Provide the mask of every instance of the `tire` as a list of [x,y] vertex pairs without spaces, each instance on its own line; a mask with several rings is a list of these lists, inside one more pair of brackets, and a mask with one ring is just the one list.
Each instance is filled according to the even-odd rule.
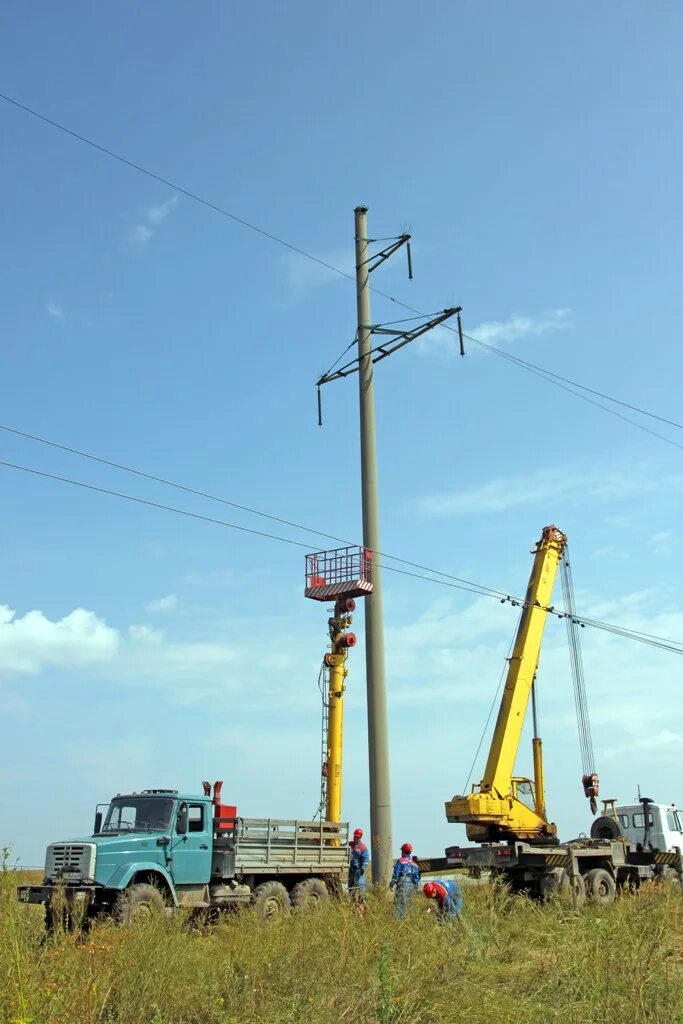
[[616,884],[612,875],[606,869],[600,868],[589,870],[585,877],[585,882],[588,896],[593,903],[600,905],[608,905],[614,902],[616,894]]
[[297,909],[319,909],[325,902],[329,900],[329,893],[324,881],[318,878],[310,878],[296,884],[291,891],[291,902],[293,907]]
[[[539,879],[538,888],[539,896],[541,900],[546,900],[551,897],[559,894],[563,891],[568,891],[568,877],[561,868],[546,870]],[[563,881],[566,877],[567,881]]]
[[69,932],[73,930],[73,920],[68,906],[64,904],[58,908],[54,906],[50,900],[45,905],[45,928],[48,935],[53,936],[61,932]]
[[663,882],[668,880],[673,882],[678,881],[678,873],[673,867],[667,866],[663,866],[659,874],[655,876],[655,880]]
[[564,869],[562,874],[557,892],[561,894],[562,898],[572,906],[580,907],[584,905],[587,896],[585,880],[583,876],[579,875],[572,876]]
[[615,840],[623,836],[623,831],[618,821],[614,817],[604,815],[596,818],[591,825],[590,833],[591,839],[604,839]]
[[286,889],[280,882],[270,881],[259,884],[253,891],[253,904],[260,919],[265,923],[287,915],[291,906],[289,894]]
[[139,883],[131,886],[119,895],[114,906],[114,917],[118,924],[124,927],[131,927],[144,924],[153,917],[164,912],[166,905],[166,901],[161,891],[153,885],[145,883]]

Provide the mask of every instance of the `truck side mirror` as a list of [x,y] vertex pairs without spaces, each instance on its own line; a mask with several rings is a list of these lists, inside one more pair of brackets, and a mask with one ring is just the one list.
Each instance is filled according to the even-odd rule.
[[177,835],[184,835],[188,833],[189,815],[188,803],[184,802],[180,804],[177,817],[176,829]]
[[94,835],[101,833],[102,819],[102,811],[97,811],[95,815],[94,828]]

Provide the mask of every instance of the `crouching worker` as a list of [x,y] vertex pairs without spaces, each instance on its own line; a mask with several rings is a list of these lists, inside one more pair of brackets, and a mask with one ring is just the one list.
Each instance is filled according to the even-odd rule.
[[420,883],[420,871],[418,865],[410,858],[413,850],[411,843],[404,843],[401,847],[401,856],[395,861],[390,887],[395,893],[395,909],[397,918],[403,918],[411,903]]
[[358,828],[353,832],[353,840],[349,843],[350,855],[348,877],[348,886],[349,894],[355,902],[362,903],[365,893],[365,875],[370,859],[368,848],[362,841],[363,833],[362,829]]
[[437,880],[427,881],[423,888],[423,893],[427,898],[436,900],[436,911],[437,919],[441,922],[452,921],[459,917],[462,911],[462,897],[460,888],[455,880]]

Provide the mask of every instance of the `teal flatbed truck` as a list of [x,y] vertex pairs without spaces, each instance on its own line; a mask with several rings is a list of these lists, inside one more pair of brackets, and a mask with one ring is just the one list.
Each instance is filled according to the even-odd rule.
[[252,904],[263,919],[287,912],[290,907],[316,903],[340,891],[349,869],[348,824],[294,819],[248,818],[238,816],[235,808],[220,803],[221,783],[215,784],[213,797],[207,782],[202,796],[182,794],[175,790],[150,790],[114,796],[104,814],[97,810],[93,835],[48,845],[42,884],[18,887],[20,902],[45,905],[47,930],[77,919],[87,921],[101,915],[111,915],[122,924],[130,924],[165,908],[183,907],[198,911],[221,911]]

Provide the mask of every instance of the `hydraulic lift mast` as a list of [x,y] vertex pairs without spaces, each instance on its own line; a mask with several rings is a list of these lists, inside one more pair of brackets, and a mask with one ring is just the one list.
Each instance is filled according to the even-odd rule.
[[306,556],[306,574],[305,597],[321,602],[334,602],[334,610],[328,621],[330,649],[323,657],[323,678],[326,677],[327,693],[323,692],[323,756],[320,813],[325,809],[325,821],[336,822],[341,820],[342,785],[343,724],[345,681],[348,672],[346,665],[348,650],[356,645],[356,635],[349,631],[355,606],[355,598],[365,596],[372,592],[372,555],[362,548],[348,547],[331,551],[317,552]]

